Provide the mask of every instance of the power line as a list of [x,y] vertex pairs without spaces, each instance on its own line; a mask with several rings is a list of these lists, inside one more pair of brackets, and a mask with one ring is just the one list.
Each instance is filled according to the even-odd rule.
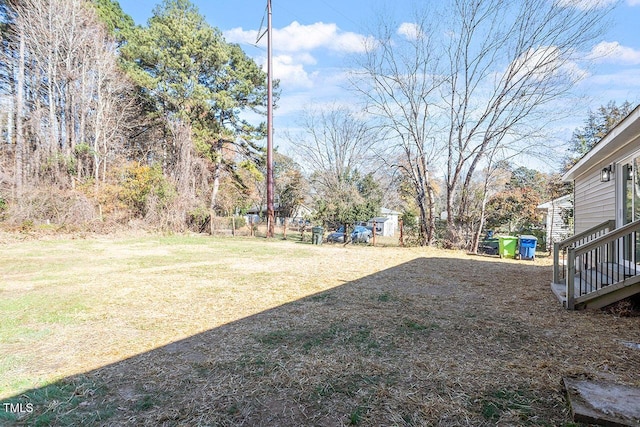
[[360,31],[362,31],[361,24],[357,23],[347,15],[343,13],[330,4],[324,0],[320,0],[321,4],[322,3],[347,20],[356,26],[356,28]]
[[262,37],[268,32],[267,28],[261,35],[260,33],[263,27],[265,18],[268,14],[269,11],[267,6],[263,15],[261,21],[259,29],[257,33],[257,38],[255,44],[256,48]]

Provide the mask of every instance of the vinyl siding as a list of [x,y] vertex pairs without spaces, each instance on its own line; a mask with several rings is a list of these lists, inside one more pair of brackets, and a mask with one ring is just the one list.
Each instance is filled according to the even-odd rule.
[[570,227],[564,221],[562,214],[564,209],[571,209],[573,205],[569,202],[562,202],[552,208],[554,209],[549,209],[547,220],[547,239],[548,245],[552,245],[552,243],[562,241],[572,234]]
[[605,221],[615,219],[615,178],[607,182],[600,182],[600,171],[599,169],[579,177],[575,182],[574,213],[575,235],[597,225]]

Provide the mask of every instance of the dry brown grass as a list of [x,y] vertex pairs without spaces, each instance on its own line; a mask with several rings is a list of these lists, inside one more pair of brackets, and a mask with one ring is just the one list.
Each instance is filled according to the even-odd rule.
[[[4,382],[0,400],[21,393],[20,388],[40,379],[65,378],[10,400],[35,403],[35,412],[12,420],[17,423],[34,423],[39,417],[55,425],[275,425],[563,425],[570,420],[560,383],[563,376],[604,377],[640,387],[640,352],[623,343],[640,342],[640,318],[622,318],[606,312],[569,312],[562,309],[549,290],[550,260],[514,261],[433,249],[299,244],[259,239],[214,239],[203,237],[157,237],[5,243],[0,249],[0,274],[8,279],[0,287],[2,297],[46,306],[47,317],[11,313],[28,332],[4,336],[0,353],[3,378],[18,378],[22,381]],[[21,268],[13,268],[10,260],[24,260]]]

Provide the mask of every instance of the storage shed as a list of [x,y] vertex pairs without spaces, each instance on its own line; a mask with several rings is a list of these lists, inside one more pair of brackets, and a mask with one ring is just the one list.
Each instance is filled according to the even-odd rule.
[[538,209],[545,211],[546,232],[545,239],[547,249],[551,248],[554,242],[560,242],[573,234],[572,219],[573,203],[571,195],[566,195],[537,206]]

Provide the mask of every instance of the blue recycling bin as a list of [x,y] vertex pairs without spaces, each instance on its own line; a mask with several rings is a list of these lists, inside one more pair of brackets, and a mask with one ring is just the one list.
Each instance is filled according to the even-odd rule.
[[535,260],[535,252],[537,245],[537,237],[530,235],[522,235],[518,237],[518,250],[517,259]]

